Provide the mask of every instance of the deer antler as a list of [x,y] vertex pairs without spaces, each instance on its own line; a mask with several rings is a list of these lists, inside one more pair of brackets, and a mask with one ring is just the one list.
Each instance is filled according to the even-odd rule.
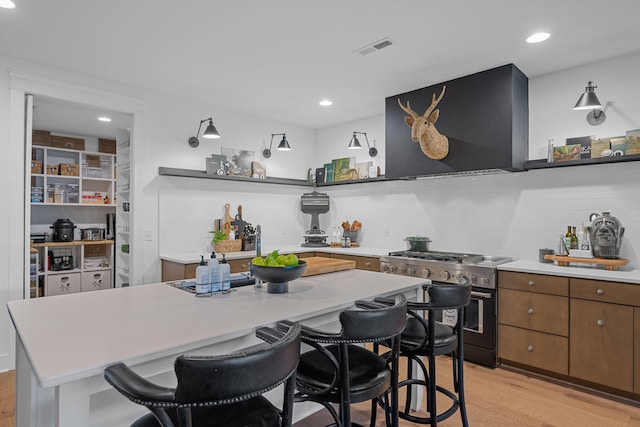
[[414,120],[418,118],[418,114],[413,111],[410,106],[409,101],[407,101],[407,106],[405,107],[401,102],[399,98],[397,100],[399,105],[403,111],[404,111],[411,116]]
[[441,93],[437,99],[436,98],[435,94],[432,94],[432,102],[423,115],[424,116],[426,120],[428,118],[430,114],[435,108],[441,100],[442,99],[445,92],[446,86],[445,84],[442,89]]

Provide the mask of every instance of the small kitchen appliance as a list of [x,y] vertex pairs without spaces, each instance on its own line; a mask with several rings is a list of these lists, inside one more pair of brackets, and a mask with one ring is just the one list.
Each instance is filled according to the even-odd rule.
[[[454,284],[472,283],[471,301],[465,309],[463,323],[465,332],[464,345],[464,356],[465,360],[491,367],[498,366],[497,349],[497,265],[512,261],[513,258],[449,252],[404,250],[392,252],[387,256],[380,257],[381,272],[432,279],[433,284],[443,283]],[[446,321],[450,319],[450,313],[446,312],[441,315]]]
[[323,214],[329,212],[330,206],[329,196],[325,193],[321,193],[314,191],[310,193],[304,193],[301,198],[300,205],[301,211],[311,215],[311,228],[303,235],[305,242],[300,246],[305,247],[326,247],[331,246],[326,241],[328,236],[325,231],[320,229],[319,224],[319,214]]
[[58,219],[49,227],[53,229],[52,241],[57,242],[68,242],[74,240],[74,231],[75,227],[73,223],[68,219]]
[[106,226],[106,238],[110,240],[116,239],[115,238],[115,214],[113,213],[109,213],[105,215],[107,219]]

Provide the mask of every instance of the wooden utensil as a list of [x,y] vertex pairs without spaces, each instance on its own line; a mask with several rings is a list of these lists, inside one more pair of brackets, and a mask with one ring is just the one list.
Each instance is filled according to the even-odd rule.
[[231,204],[227,203],[224,205],[225,211],[225,213],[223,221],[223,229],[224,233],[228,236],[231,229],[231,222],[233,219],[230,214],[229,209],[230,211],[230,205]]

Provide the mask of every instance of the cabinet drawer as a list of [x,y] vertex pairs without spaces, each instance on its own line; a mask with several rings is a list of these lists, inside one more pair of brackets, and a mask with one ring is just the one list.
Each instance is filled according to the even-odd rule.
[[499,305],[498,316],[499,323],[568,337],[569,327],[569,301],[567,297],[526,292],[508,289],[501,289],[498,294],[498,301]]
[[300,252],[302,253],[298,253],[297,256],[300,259],[312,257],[315,257],[316,255],[316,253],[314,252]]
[[338,254],[331,254],[331,258],[342,259],[348,260],[355,261],[356,265],[356,269],[366,270],[380,272],[380,262],[379,258],[373,257],[356,256],[352,255]]
[[565,375],[568,374],[568,338],[543,333],[514,327],[505,325],[499,325],[498,342],[498,354],[500,358],[545,370]]
[[82,292],[99,290],[111,288],[111,273],[108,269],[103,271],[96,271],[84,272],[82,273],[81,290]]
[[248,272],[250,268],[250,264],[251,258],[248,258],[244,259],[240,259],[228,260],[228,262],[231,268],[231,273]]
[[46,279],[46,291],[45,296],[58,295],[74,293],[81,291],[81,273],[77,272],[78,273],[58,274],[49,274]]
[[607,302],[640,307],[640,285],[604,281],[572,278],[570,280],[570,293],[571,297],[603,302]]
[[569,279],[566,277],[553,276],[527,273],[523,273],[504,271],[499,271],[499,288],[519,290],[548,294],[564,296],[569,296]]

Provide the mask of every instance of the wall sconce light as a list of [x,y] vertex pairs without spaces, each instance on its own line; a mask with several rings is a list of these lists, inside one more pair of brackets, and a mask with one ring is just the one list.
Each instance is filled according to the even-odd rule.
[[215,126],[213,125],[212,118],[206,118],[208,119],[201,120],[196,136],[189,138],[188,142],[190,146],[194,148],[198,147],[199,143],[198,136],[200,132],[202,124],[208,120],[209,122],[203,134],[203,138],[211,139],[215,139],[220,138],[220,136]]
[[282,133],[278,134],[271,134],[271,138],[270,145],[268,149],[263,150],[263,155],[266,159],[271,157],[271,151],[273,143],[273,140],[274,136],[282,136],[282,139],[279,144],[277,148],[277,150],[284,151],[291,151],[291,148],[286,138],[286,134]]
[[347,148],[350,149],[360,149],[363,147],[362,146],[356,135],[357,134],[361,134],[365,136],[365,138],[367,145],[369,149],[369,155],[374,158],[377,154],[377,150],[374,146],[370,146],[366,132],[355,132],[354,130],[352,138]]
[[594,91],[597,86],[594,86],[590,80],[585,88],[585,92],[580,97],[572,110],[593,110],[588,113],[587,118],[588,123],[592,125],[598,125],[604,122],[606,118],[606,115],[603,110],[599,110],[602,106]]

